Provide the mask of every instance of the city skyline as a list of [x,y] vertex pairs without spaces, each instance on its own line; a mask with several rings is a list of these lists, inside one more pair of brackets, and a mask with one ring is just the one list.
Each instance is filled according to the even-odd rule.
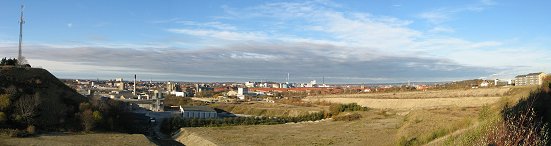
[[[517,74],[551,71],[550,59],[544,56],[551,53],[549,48],[550,32],[545,26],[549,21],[537,16],[551,11],[545,8],[547,1],[538,1],[531,3],[486,0],[450,2],[435,1],[420,3],[405,1],[366,2],[362,1],[294,1],[290,2],[274,1],[209,1],[205,2],[183,1],[56,1],[25,1],[25,26],[23,44],[23,54],[32,66],[46,68],[60,78],[75,78],[104,79],[137,75],[144,80],[205,81],[254,81],[267,80],[279,82],[285,81],[289,72],[294,83],[325,79],[326,83],[373,83],[419,81],[448,81],[478,78],[512,78]],[[18,25],[20,1],[0,1],[0,53],[15,58],[17,54]]]

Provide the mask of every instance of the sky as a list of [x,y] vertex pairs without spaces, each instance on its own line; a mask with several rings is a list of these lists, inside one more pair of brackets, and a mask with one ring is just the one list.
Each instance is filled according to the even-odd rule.
[[304,82],[324,79],[326,83],[379,83],[417,81],[450,81],[470,79],[510,79],[516,75],[534,72],[551,72],[550,56],[551,30],[548,25],[551,21],[546,15],[551,13],[547,6],[551,5],[551,1],[522,1],[480,0],[448,1],[433,0],[425,1],[391,0],[383,1],[379,0],[337,1],[325,0],[301,1],[213,0],[209,1],[151,0],[83,0],[79,1],[65,0],[36,1],[0,0],[0,57],[16,58],[19,29],[20,4],[24,3],[24,23],[23,55],[32,66],[47,69],[59,78],[110,79],[119,77],[130,78],[137,73],[139,80],[156,80],[220,82],[269,81],[284,82],[289,72],[291,82]]

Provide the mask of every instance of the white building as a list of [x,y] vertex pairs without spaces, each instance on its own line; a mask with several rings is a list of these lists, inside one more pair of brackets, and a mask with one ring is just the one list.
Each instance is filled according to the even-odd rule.
[[480,87],[488,87],[489,86],[489,82],[485,80],[480,84]]
[[178,92],[174,90],[169,93],[172,95],[174,95],[178,97],[186,97],[186,93],[184,92]]
[[207,106],[200,106],[184,107],[180,106],[180,112],[182,113],[182,117],[185,118],[217,118],[217,114],[215,110],[214,109]]
[[238,88],[238,95],[244,95],[248,94],[248,88]]
[[546,74],[542,72],[537,72],[539,73],[532,73],[525,75],[520,75],[516,76],[514,82],[515,82],[515,86],[520,86],[535,85],[539,85],[543,84],[543,79],[546,75]]
[[245,86],[249,88],[251,88],[255,86],[255,83],[253,82],[245,82]]

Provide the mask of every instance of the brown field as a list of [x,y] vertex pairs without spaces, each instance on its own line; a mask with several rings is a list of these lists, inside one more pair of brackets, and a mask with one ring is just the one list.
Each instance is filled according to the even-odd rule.
[[308,107],[292,105],[276,103],[256,102],[248,102],[250,103],[232,104],[228,104],[222,103],[210,105],[212,107],[218,108],[235,114],[241,114],[259,116],[266,116],[271,117],[278,116],[276,117],[291,116],[296,116],[308,114],[314,112],[318,112],[323,111],[327,109],[327,107],[319,106],[312,106]]
[[42,135],[37,137],[21,138],[14,138],[6,136],[0,136],[0,145],[15,146],[69,146],[78,145],[85,146],[100,145],[109,146],[113,145],[120,146],[154,146],[155,144],[149,141],[144,135],[138,134],[128,134],[106,133],[97,134],[93,134],[61,135]]
[[183,128],[180,133],[174,136],[174,139],[186,145],[374,145],[389,146],[399,144],[401,141],[414,140],[425,143],[433,139],[432,134],[435,132],[445,130],[449,132],[468,126],[475,119],[478,112],[478,108],[451,108],[449,109],[417,110],[413,111],[400,112],[393,110],[375,110],[364,112],[359,112],[362,116],[361,120],[351,121],[334,121],[312,122],[293,124],[271,125],[238,126],[218,127]]
[[[176,140],[188,145],[384,145],[423,145],[433,141],[440,145],[450,135],[456,135],[460,132],[473,127],[479,124],[479,112],[488,105],[498,104],[509,98],[501,97],[522,96],[528,93],[525,88],[492,88],[490,89],[445,90],[426,92],[417,91],[395,93],[383,93],[335,96],[330,97],[322,96],[307,97],[305,101],[317,101],[322,100],[339,103],[356,103],[372,108],[368,111],[356,112],[362,115],[361,119],[354,121],[336,121],[310,122],[295,124],[271,125],[241,126],[215,127],[183,128],[180,133],[174,136]],[[493,95],[488,92],[498,92]]]
[[195,128],[184,128],[180,134],[175,135],[175,139],[186,145],[204,145],[208,144],[223,145],[394,145],[394,136],[397,132],[401,122],[402,116],[378,114],[379,112],[371,111],[369,112],[361,112],[363,118],[359,120],[347,122],[341,121],[330,121],[294,124],[270,125],[240,126],[217,127],[205,128],[207,127]]
[[313,98],[305,99],[310,101],[323,100],[330,102],[339,103],[356,103],[363,106],[371,108],[384,109],[397,109],[402,110],[425,109],[443,108],[454,107],[477,107],[497,102],[501,97],[459,97],[457,98],[440,98],[418,99],[381,99],[359,98],[329,98],[311,99]]
[[478,107],[496,102],[503,96],[509,94],[510,88],[485,88],[481,89],[470,89],[448,90],[424,91],[414,91],[391,93],[380,93],[358,94],[336,95],[306,97],[305,101],[325,101],[337,103],[354,103],[371,108],[384,109],[412,110],[417,109],[428,109],[454,107]]
[[464,97],[487,97],[491,96],[493,97],[507,95],[511,88],[508,87],[502,87],[500,88],[489,88],[467,89],[445,90],[414,91],[401,92],[381,93],[373,93],[357,94],[335,95],[326,95],[312,96],[309,98],[362,98],[385,99],[414,99],[437,98],[441,98]]

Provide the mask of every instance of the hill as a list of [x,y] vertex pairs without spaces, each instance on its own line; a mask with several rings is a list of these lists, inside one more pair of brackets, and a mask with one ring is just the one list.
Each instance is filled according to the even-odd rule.
[[67,86],[45,69],[33,68],[22,68],[7,66],[2,66],[0,69],[0,128],[26,128],[31,125],[36,128],[43,130],[73,130],[81,127],[78,119],[79,105],[84,102],[88,102],[87,98],[79,94],[74,90]]

